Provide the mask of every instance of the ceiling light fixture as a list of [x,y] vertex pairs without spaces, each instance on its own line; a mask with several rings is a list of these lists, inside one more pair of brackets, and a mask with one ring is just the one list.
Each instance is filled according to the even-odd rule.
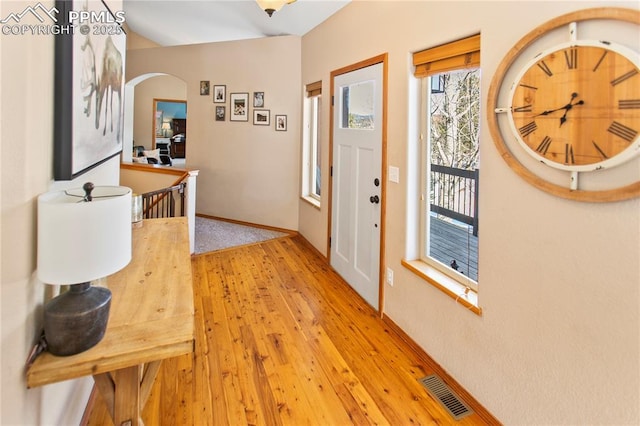
[[280,10],[284,5],[293,3],[297,0],[256,0],[260,7],[271,17],[273,13]]

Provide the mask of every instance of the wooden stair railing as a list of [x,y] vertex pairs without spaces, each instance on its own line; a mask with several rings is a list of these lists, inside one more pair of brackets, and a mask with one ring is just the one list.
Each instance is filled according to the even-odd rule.
[[[143,216],[145,219],[181,216],[185,216],[185,190],[187,183],[181,179],[177,183],[172,186],[158,190],[142,194],[143,206]],[[176,213],[176,203],[180,209]],[[177,204],[175,198],[179,198]]]

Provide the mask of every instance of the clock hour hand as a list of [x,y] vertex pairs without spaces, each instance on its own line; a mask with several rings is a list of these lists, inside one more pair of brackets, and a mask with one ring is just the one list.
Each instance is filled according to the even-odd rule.
[[571,100],[569,104],[568,104],[564,107],[565,111],[563,115],[560,119],[560,126],[562,126],[567,120],[566,116],[567,116],[568,111],[572,109],[573,107],[574,106],[579,105],[583,105],[585,101],[581,100],[573,104],[573,100],[578,96],[578,94],[574,92],[571,96]]

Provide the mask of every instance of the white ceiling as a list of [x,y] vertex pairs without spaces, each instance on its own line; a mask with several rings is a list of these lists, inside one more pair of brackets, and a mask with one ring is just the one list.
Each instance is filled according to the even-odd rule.
[[192,1],[170,0],[122,0],[126,23],[132,31],[163,46],[171,46],[247,39],[281,35],[295,35],[302,36],[350,2],[352,0],[299,0],[284,7],[270,17],[259,7],[255,0],[208,0]]

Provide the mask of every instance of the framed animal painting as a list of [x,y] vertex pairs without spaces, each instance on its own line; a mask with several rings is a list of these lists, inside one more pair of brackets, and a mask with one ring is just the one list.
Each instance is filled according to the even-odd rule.
[[126,35],[119,21],[123,21],[123,15],[113,13],[103,1],[57,1],[59,23],[75,27],[75,31],[56,35],[55,44],[54,173],[54,180],[68,180],[73,179],[120,153],[123,145],[123,135]]

